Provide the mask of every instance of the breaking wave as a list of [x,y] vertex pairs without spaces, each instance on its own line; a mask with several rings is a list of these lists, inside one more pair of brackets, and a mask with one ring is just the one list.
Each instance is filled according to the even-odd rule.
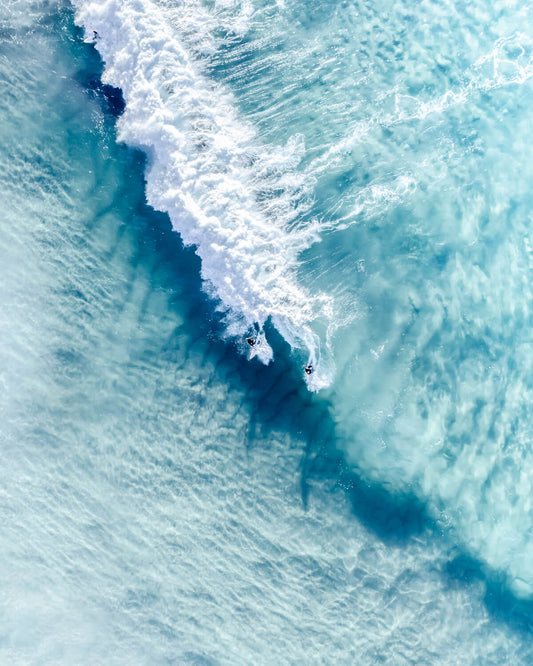
[[148,201],[155,209],[167,212],[185,244],[194,246],[202,262],[202,276],[207,292],[218,301],[225,314],[226,330],[229,336],[257,335],[258,342],[251,351],[264,363],[271,362],[272,352],[262,329],[269,318],[291,346],[302,351],[317,370],[308,379],[311,388],[318,389],[328,384],[333,374],[321,352],[320,338],[312,326],[322,320],[327,326],[331,315],[332,301],[324,294],[311,295],[296,279],[297,256],[317,238],[312,225],[296,228],[293,221],[309,204],[313,182],[295,170],[304,151],[303,138],[296,133],[284,146],[262,146],[251,125],[239,118],[230,93],[209,80],[184,48],[162,9],[149,1],[121,2],[112,0],[105,3],[76,0],[77,19],[86,29],[87,41],[94,42],[105,63],[104,81],[121,89],[126,103],[126,109],[119,122],[119,139],[146,152],[148,159],[146,192]]

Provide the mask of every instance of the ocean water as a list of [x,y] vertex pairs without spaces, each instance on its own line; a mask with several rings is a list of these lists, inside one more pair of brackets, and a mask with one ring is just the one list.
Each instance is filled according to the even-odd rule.
[[[0,321],[0,519],[0,662],[8,664],[247,664],[251,663],[528,664],[532,662],[531,361],[531,263],[529,138],[532,119],[532,9],[517,3],[465,3],[255,2],[13,0],[0,6]],[[250,350],[243,337],[255,332],[260,343]],[[301,366],[311,360],[315,371],[306,377]]]

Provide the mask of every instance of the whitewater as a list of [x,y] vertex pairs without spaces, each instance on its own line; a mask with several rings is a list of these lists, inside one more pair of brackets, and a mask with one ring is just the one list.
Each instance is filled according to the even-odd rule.
[[119,123],[119,139],[143,149],[150,157],[147,173],[147,200],[155,209],[167,212],[186,244],[195,246],[202,261],[202,274],[208,290],[226,312],[228,335],[256,334],[258,342],[252,353],[268,364],[273,354],[262,329],[269,318],[292,346],[302,348],[318,371],[309,381],[315,390],[328,384],[327,373],[319,362],[320,341],[310,326],[315,320],[331,316],[329,300],[324,294],[311,295],[299,284],[295,276],[298,254],[311,243],[315,234],[312,228],[291,229],[291,224],[305,206],[307,183],[295,170],[304,149],[300,135],[291,136],[285,146],[264,147],[257,143],[253,126],[238,120],[231,95],[202,76],[199,65],[189,57],[160,9],[151,3],[79,3],[78,20],[93,29],[86,34],[98,49],[106,65],[104,80],[121,89],[126,101],[126,110]]
[[0,516],[1,520],[0,661],[7,663],[214,664],[256,663],[531,664],[533,593],[531,278],[533,248],[530,145],[533,116],[533,11],[520,3],[350,2],[147,0],[16,1],[0,7],[0,325]]

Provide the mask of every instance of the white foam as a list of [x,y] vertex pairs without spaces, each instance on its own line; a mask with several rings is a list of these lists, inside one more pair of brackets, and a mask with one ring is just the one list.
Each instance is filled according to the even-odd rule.
[[[185,244],[194,246],[202,261],[202,274],[208,293],[218,299],[226,315],[227,331],[230,336],[243,335],[255,326],[260,332],[269,316],[291,346],[305,350],[320,376],[319,340],[312,328],[312,321],[328,315],[328,299],[324,296],[311,296],[296,280],[297,256],[314,238],[311,230],[290,230],[290,224],[305,204],[306,182],[295,171],[304,149],[302,137],[293,136],[284,147],[262,147],[252,127],[238,117],[233,99],[228,92],[208,80],[183,47],[164,10],[148,0],[109,0],[102,2],[74,0],[78,20],[85,28],[88,38],[97,30],[96,45],[105,63],[104,81],[122,89],[127,108],[118,125],[120,140],[145,150],[149,157],[147,172],[147,200],[153,207],[169,213],[173,226],[181,235]],[[265,338],[258,358],[269,363],[272,353]],[[321,376],[320,385],[330,382]]]

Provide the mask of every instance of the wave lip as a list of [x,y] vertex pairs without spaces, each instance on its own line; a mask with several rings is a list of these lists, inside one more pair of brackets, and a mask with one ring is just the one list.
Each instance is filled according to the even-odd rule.
[[[259,336],[268,317],[291,346],[306,350],[316,369],[309,382],[313,389],[329,384],[320,367],[319,339],[311,325],[314,320],[328,316],[331,305],[326,295],[310,295],[298,282],[296,276],[299,253],[315,240],[312,229],[300,229],[291,224],[304,206],[310,185],[295,170],[304,149],[302,137],[295,136],[283,147],[269,148],[261,146],[252,127],[238,117],[231,95],[208,80],[189,56],[166,19],[164,11],[148,0],[109,0],[103,3],[86,0],[73,0],[77,13],[77,21],[84,26],[89,42],[95,30],[98,36],[94,42],[105,63],[104,81],[121,89],[127,108],[118,123],[119,139],[146,152],[149,156],[146,193],[150,205],[169,214],[173,226],[181,235],[185,244],[194,246],[202,261],[202,276],[209,294],[219,300],[224,311],[228,336],[241,336],[254,327]],[[265,364],[271,361],[273,351],[264,339],[256,354]]]

